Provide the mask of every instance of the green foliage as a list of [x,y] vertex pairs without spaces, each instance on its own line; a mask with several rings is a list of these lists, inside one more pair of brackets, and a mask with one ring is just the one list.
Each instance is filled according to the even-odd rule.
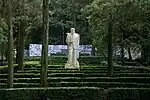
[[0,51],[3,52],[6,50],[7,46],[6,45],[8,42],[8,27],[5,19],[1,18],[0,19]]
[[[88,36],[86,35],[88,35],[87,28],[87,24],[80,16],[81,14],[80,9],[84,7],[87,3],[86,0],[83,0],[86,2],[82,2],[75,0],[51,0],[50,10],[51,14],[50,18],[51,34],[50,43],[55,44],[64,44],[65,42],[66,33],[69,32],[71,27],[75,27],[77,32],[81,35],[83,35],[84,38],[81,37],[81,43],[90,43],[87,40]],[[57,39],[57,40],[55,39],[56,37]],[[53,34],[54,33],[56,34]]]
[[[137,1],[131,0],[124,1],[120,0],[94,0],[91,4],[87,5],[83,10],[83,15],[87,18],[91,29],[93,41],[93,45],[95,45],[100,53],[102,51],[104,52],[107,47],[108,38],[106,37],[108,36],[107,32],[108,26],[108,22],[110,22],[112,23],[113,31],[112,29],[113,41],[113,46],[120,46],[123,42],[126,47],[135,46],[133,45],[138,44],[143,45],[141,44],[148,45],[146,44],[150,42],[148,40],[149,34],[149,19],[150,9],[149,7],[150,3],[148,2],[144,2],[144,0]],[[123,37],[123,41],[122,43],[122,39]],[[102,50],[99,48],[103,48]]]

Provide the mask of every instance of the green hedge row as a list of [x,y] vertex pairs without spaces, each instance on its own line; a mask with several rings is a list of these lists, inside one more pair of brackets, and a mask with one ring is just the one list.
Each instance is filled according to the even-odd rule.
[[[83,73],[106,73],[109,71],[105,70],[58,70],[52,69],[54,70],[48,69],[48,73],[65,73],[63,72],[68,73],[76,72]],[[119,71],[114,70],[114,73],[142,73],[144,72],[139,70],[135,71],[130,70],[132,71],[129,70],[125,70]],[[41,71],[38,69],[31,69],[31,70],[17,71],[19,73],[38,73]],[[145,73],[148,73],[150,71],[145,71]]]
[[[47,86],[52,87],[93,87],[106,88],[104,89],[110,88],[114,88],[118,87],[121,88],[119,87],[126,88],[124,87],[129,88],[150,88],[150,84],[139,83],[131,82],[133,83],[129,82],[131,83],[125,82],[51,82],[47,84],[49,85]],[[40,83],[14,83],[13,87],[16,88],[28,88],[33,87],[31,88],[36,87],[40,87]],[[7,86],[7,84],[5,83],[0,83],[0,88],[6,88]]]
[[[92,58],[97,59],[106,59],[102,56],[80,56],[79,59],[87,60],[88,59],[94,59]],[[28,61],[37,61],[41,60],[41,57],[25,57],[25,60]],[[52,60],[55,59],[66,59],[67,61],[67,56],[51,56],[48,58]]]
[[[86,56],[84,57],[80,57],[79,59],[79,63],[82,64],[101,64],[101,61],[106,60],[104,57],[100,57],[90,56]],[[53,57],[49,57],[49,64],[59,64],[57,63],[65,64],[67,61],[67,57],[65,56],[61,56],[55,57],[57,56],[51,56]],[[29,57],[25,58],[25,61],[40,61],[41,59],[41,57]]]
[[[107,73],[77,73],[79,72],[75,73],[74,72],[72,73],[48,73],[48,77],[107,77]],[[128,73],[122,73],[124,74],[120,73],[120,74],[117,73],[112,76],[113,77],[150,77],[150,74],[148,73],[134,73],[136,74]],[[40,77],[40,73],[34,74],[36,73],[15,73],[14,76],[16,78],[39,78]],[[0,78],[6,78],[6,80],[8,76],[7,72],[6,74],[0,74]]]
[[[0,66],[1,68],[0,69],[0,73],[7,73],[8,71],[8,66]],[[14,71],[15,73],[18,69],[18,65],[15,64],[14,67]]]
[[123,89],[119,88],[114,88],[116,89],[110,89],[108,93],[109,97],[108,100],[149,100],[150,96],[149,93],[150,95],[150,88],[121,88]]
[[77,88],[65,88],[61,87],[63,88],[35,88],[13,89],[1,89],[0,92],[0,100],[149,100],[150,96],[150,90],[148,87],[147,89],[145,88],[142,89],[138,88],[133,88],[135,89],[129,88],[131,89],[124,88],[120,89],[122,88],[115,89],[117,88],[105,90],[104,89],[96,88],[81,88],[83,87]]
[[[149,84],[150,77],[111,77],[113,78],[105,77],[48,77],[47,81],[50,82],[128,82],[141,83],[145,83]],[[14,82],[17,83],[39,83],[40,81],[40,77],[38,78],[34,78],[34,77],[32,78],[14,78]],[[7,79],[0,79],[0,83],[6,83],[7,81]]]
[[0,100],[103,100],[103,97],[101,97],[101,92],[103,91],[102,89],[90,88],[48,88],[44,89],[36,88],[34,89],[10,89],[0,90]]

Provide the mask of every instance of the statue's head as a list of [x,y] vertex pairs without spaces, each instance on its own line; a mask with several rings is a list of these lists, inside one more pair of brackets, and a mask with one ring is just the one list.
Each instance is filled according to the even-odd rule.
[[75,28],[71,28],[71,33],[75,33]]

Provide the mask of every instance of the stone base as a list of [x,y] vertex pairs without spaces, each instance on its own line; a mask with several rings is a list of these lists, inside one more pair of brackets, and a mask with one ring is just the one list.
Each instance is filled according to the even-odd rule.
[[76,66],[74,66],[70,64],[66,63],[65,66],[66,69],[79,69],[79,64]]

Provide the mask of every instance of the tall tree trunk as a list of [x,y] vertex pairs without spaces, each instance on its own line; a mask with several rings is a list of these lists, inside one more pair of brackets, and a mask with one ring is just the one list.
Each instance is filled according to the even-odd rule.
[[2,57],[3,55],[1,50],[0,52],[1,56],[0,54],[1,57],[0,62],[1,60],[0,64],[2,64],[2,60],[3,58]]
[[132,57],[130,47],[128,47],[128,50],[129,60],[132,61]]
[[12,10],[11,6],[12,4],[12,0],[8,0],[8,27],[9,31],[8,38],[8,88],[12,88],[13,86],[13,70],[14,72],[13,65],[13,36],[12,21]]
[[41,68],[40,83],[41,87],[47,87],[47,74],[48,60],[48,47],[49,33],[49,12],[48,14],[49,8],[49,0],[43,0],[43,36],[44,36],[43,40],[42,51],[42,55]]
[[[6,48],[5,53],[5,55],[6,59],[4,60],[8,61],[8,48]],[[5,45],[8,46],[8,44]]]
[[121,45],[121,60],[123,66],[124,64],[124,47],[125,46]]
[[19,39],[19,35],[18,33],[18,38],[16,46],[16,62],[15,60],[16,64],[18,64],[19,54],[18,55],[19,51],[19,45],[18,47]]
[[96,50],[95,51],[95,46],[93,44],[92,49],[92,56],[95,56]]
[[23,70],[24,64],[23,65],[24,61],[24,52],[25,38],[25,20],[26,22],[25,17],[25,0],[22,1],[23,7],[23,18],[20,23],[20,26],[19,31],[20,29],[19,34],[19,46],[18,50],[19,48],[18,53],[18,59],[19,57],[18,62],[18,66],[20,70]]
[[62,35],[62,44],[64,45],[65,44],[65,40],[64,35],[65,35],[64,30],[64,25],[62,25],[62,32],[63,30]]
[[0,51],[1,55],[0,56],[1,56],[1,60],[0,65],[4,65],[4,47],[3,43],[0,44],[1,48],[0,46]]
[[20,25],[21,23],[20,28],[20,30],[19,35],[20,33],[19,42],[19,46],[18,50],[19,48],[18,53],[18,59],[19,57],[18,62],[18,66],[20,70],[23,70],[24,65],[23,67],[24,59],[24,50],[25,40],[24,42],[25,36],[25,30],[24,25],[25,27],[24,22],[25,21],[21,21]]
[[[19,48],[20,36],[20,32],[18,32],[16,45],[16,64],[18,64],[19,56],[19,50],[20,52]],[[19,29],[20,31],[20,27],[19,25]]]
[[121,40],[121,60],[123,66],[124,64],[124,33],[122,33]]
[[146,62],[146,59],[145,54],[146,56],[145,51],[145,47],[142,43],[141,45],[141,54],[142,62]]
[[112,24],[113,23],[109,22],[108,29],[108,75],[110,78],[113,74],[113,70],[112,57],[112,52],[113,54],[112,47]]
[[[61,25],[62,31],[62,44],[64,45],[65,44],[65,40],[64,36],[65,34],[65,26],[63,25]],[[63,19],[62,23],[64,23],[64,17],[62,13],[62,21]],[[61,9],[62,9],[62,8],[61,7]]]
[[3,66],[4,64],[4,55],[5,47],[4,49],[5,46],[4,45],[6,44],[2,43],[2,53],[1,51],[2,54],[1,55],[2,59],[1,57],[2,63]]

